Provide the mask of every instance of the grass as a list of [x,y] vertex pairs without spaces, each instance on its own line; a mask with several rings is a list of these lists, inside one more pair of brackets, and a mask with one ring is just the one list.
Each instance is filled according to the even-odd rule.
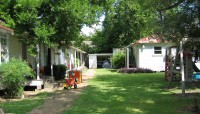
[[[75,102],[74,106],[69,110],[62,113],[65,114],[193,114],[192,112],[188,111],[187,107],[193,105],[194,103],[193,97],[184,97],[180,95],[181,91],[180,88],[175,88],[171,90],[166,90],[168,82],[164,81],[164,73],[154,73],[132,74],[123,74],[117,73],[113,70],[97,69],[95,74],[95,78],[89,81],[89,85],[83,93]],[[197,102],[198,104],[199,99],[198,97]]]
[[50,95],[50,93],[43,92],[45,93],[41,93],[34,97],[29,99],[26,99],[18,101],[9,101],[1,103],[0,104],[0,108],[2,108],[3,109],[5,113],[21,114],[25,114],[30,111],[36,107],[41,105],[43,104],[46,97]]

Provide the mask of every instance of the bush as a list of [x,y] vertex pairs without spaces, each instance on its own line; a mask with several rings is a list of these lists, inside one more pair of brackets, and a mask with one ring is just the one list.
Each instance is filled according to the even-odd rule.
[[120,52],[116,52],[113,56],[112,59],[112,63],[115,69],[116,68],[121,68],[125,66],[125,55],[122,51],[118,51]]
[[67,69],[65,65],[59,64],[61,65],[53,65],[53,75],[56,81],[57,80],[61,80],[65,78],[66,71]]
[[48,76],[51,76],[51,65],[48,65],[44,67],[44,74]]
[[154,72],[150,69],[140,68],[121,68],[120,70],[119,68],[117,72],[122,73],[152,73]]
[[29,67],[28,63],[19,59],[14,59],[14,58],[9,61],[9,62],[1,64],[0,67],[0,82],[5,90],[5,94],[9,97],[21,96],[23,92],[23,90],[25,83],[26,76],[34,77],[33,76],[33,70]]

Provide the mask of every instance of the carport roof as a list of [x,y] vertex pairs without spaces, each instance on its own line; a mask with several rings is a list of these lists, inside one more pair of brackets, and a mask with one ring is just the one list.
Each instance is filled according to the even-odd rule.
[[77,51],[82,53],[86,53],[86,52],[73,46],[71,46],[69,47]]
[[112,53],[97,53],[95,54],[87,54],[90,55],[103,56],[112,56],[114,54]]

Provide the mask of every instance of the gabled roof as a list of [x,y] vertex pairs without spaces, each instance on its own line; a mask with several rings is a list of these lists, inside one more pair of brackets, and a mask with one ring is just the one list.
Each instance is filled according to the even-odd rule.
[[5,26],[4,27],[5,22],[1,20],[0,21],[0,30],[3,32],[9,33],[13,34],[14,30]]
[[132,44],[136,44],[149,43],[164,43],[161,41],[162,40],[155,36],[149,36],[142,38],[139,40],[138,40]]
[[163,41],[161,36],[161,38],[160,38],[156,35],[150,35],[152,36],[148,36],[140,39],[122,48],[123,49],[124,49],[133,45],[138,44],[156,44],[167,43],[171,44],[171,43],[167,41]]

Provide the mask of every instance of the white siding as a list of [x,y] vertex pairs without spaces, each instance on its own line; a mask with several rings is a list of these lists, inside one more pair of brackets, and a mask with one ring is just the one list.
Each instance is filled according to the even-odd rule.
[[[138,67],[142,68],[146,68],[150,69],[154,71],[164,71],[165,69],[165,63],[164,58],[165,56],[166,46],[165,46],[162,44],[146,44],[144,45],[140,45],[139,48],[139,56]],[[162,48],[162,54],[154,54],[154,46],[161,46]]]
[[14,37],[10,37],[8,43],[9,41],[9,58],[19,58],[17,59],[22,58],[22,44],[18,39]]
[[96,69],[97,67],[97,56],[95,55],[90,55],[89,53],[89,68],[92,69]]
[[136,67],[139,67],[139,49],[138,45],[135,45],[133,46],[135,59],[136,65]]

